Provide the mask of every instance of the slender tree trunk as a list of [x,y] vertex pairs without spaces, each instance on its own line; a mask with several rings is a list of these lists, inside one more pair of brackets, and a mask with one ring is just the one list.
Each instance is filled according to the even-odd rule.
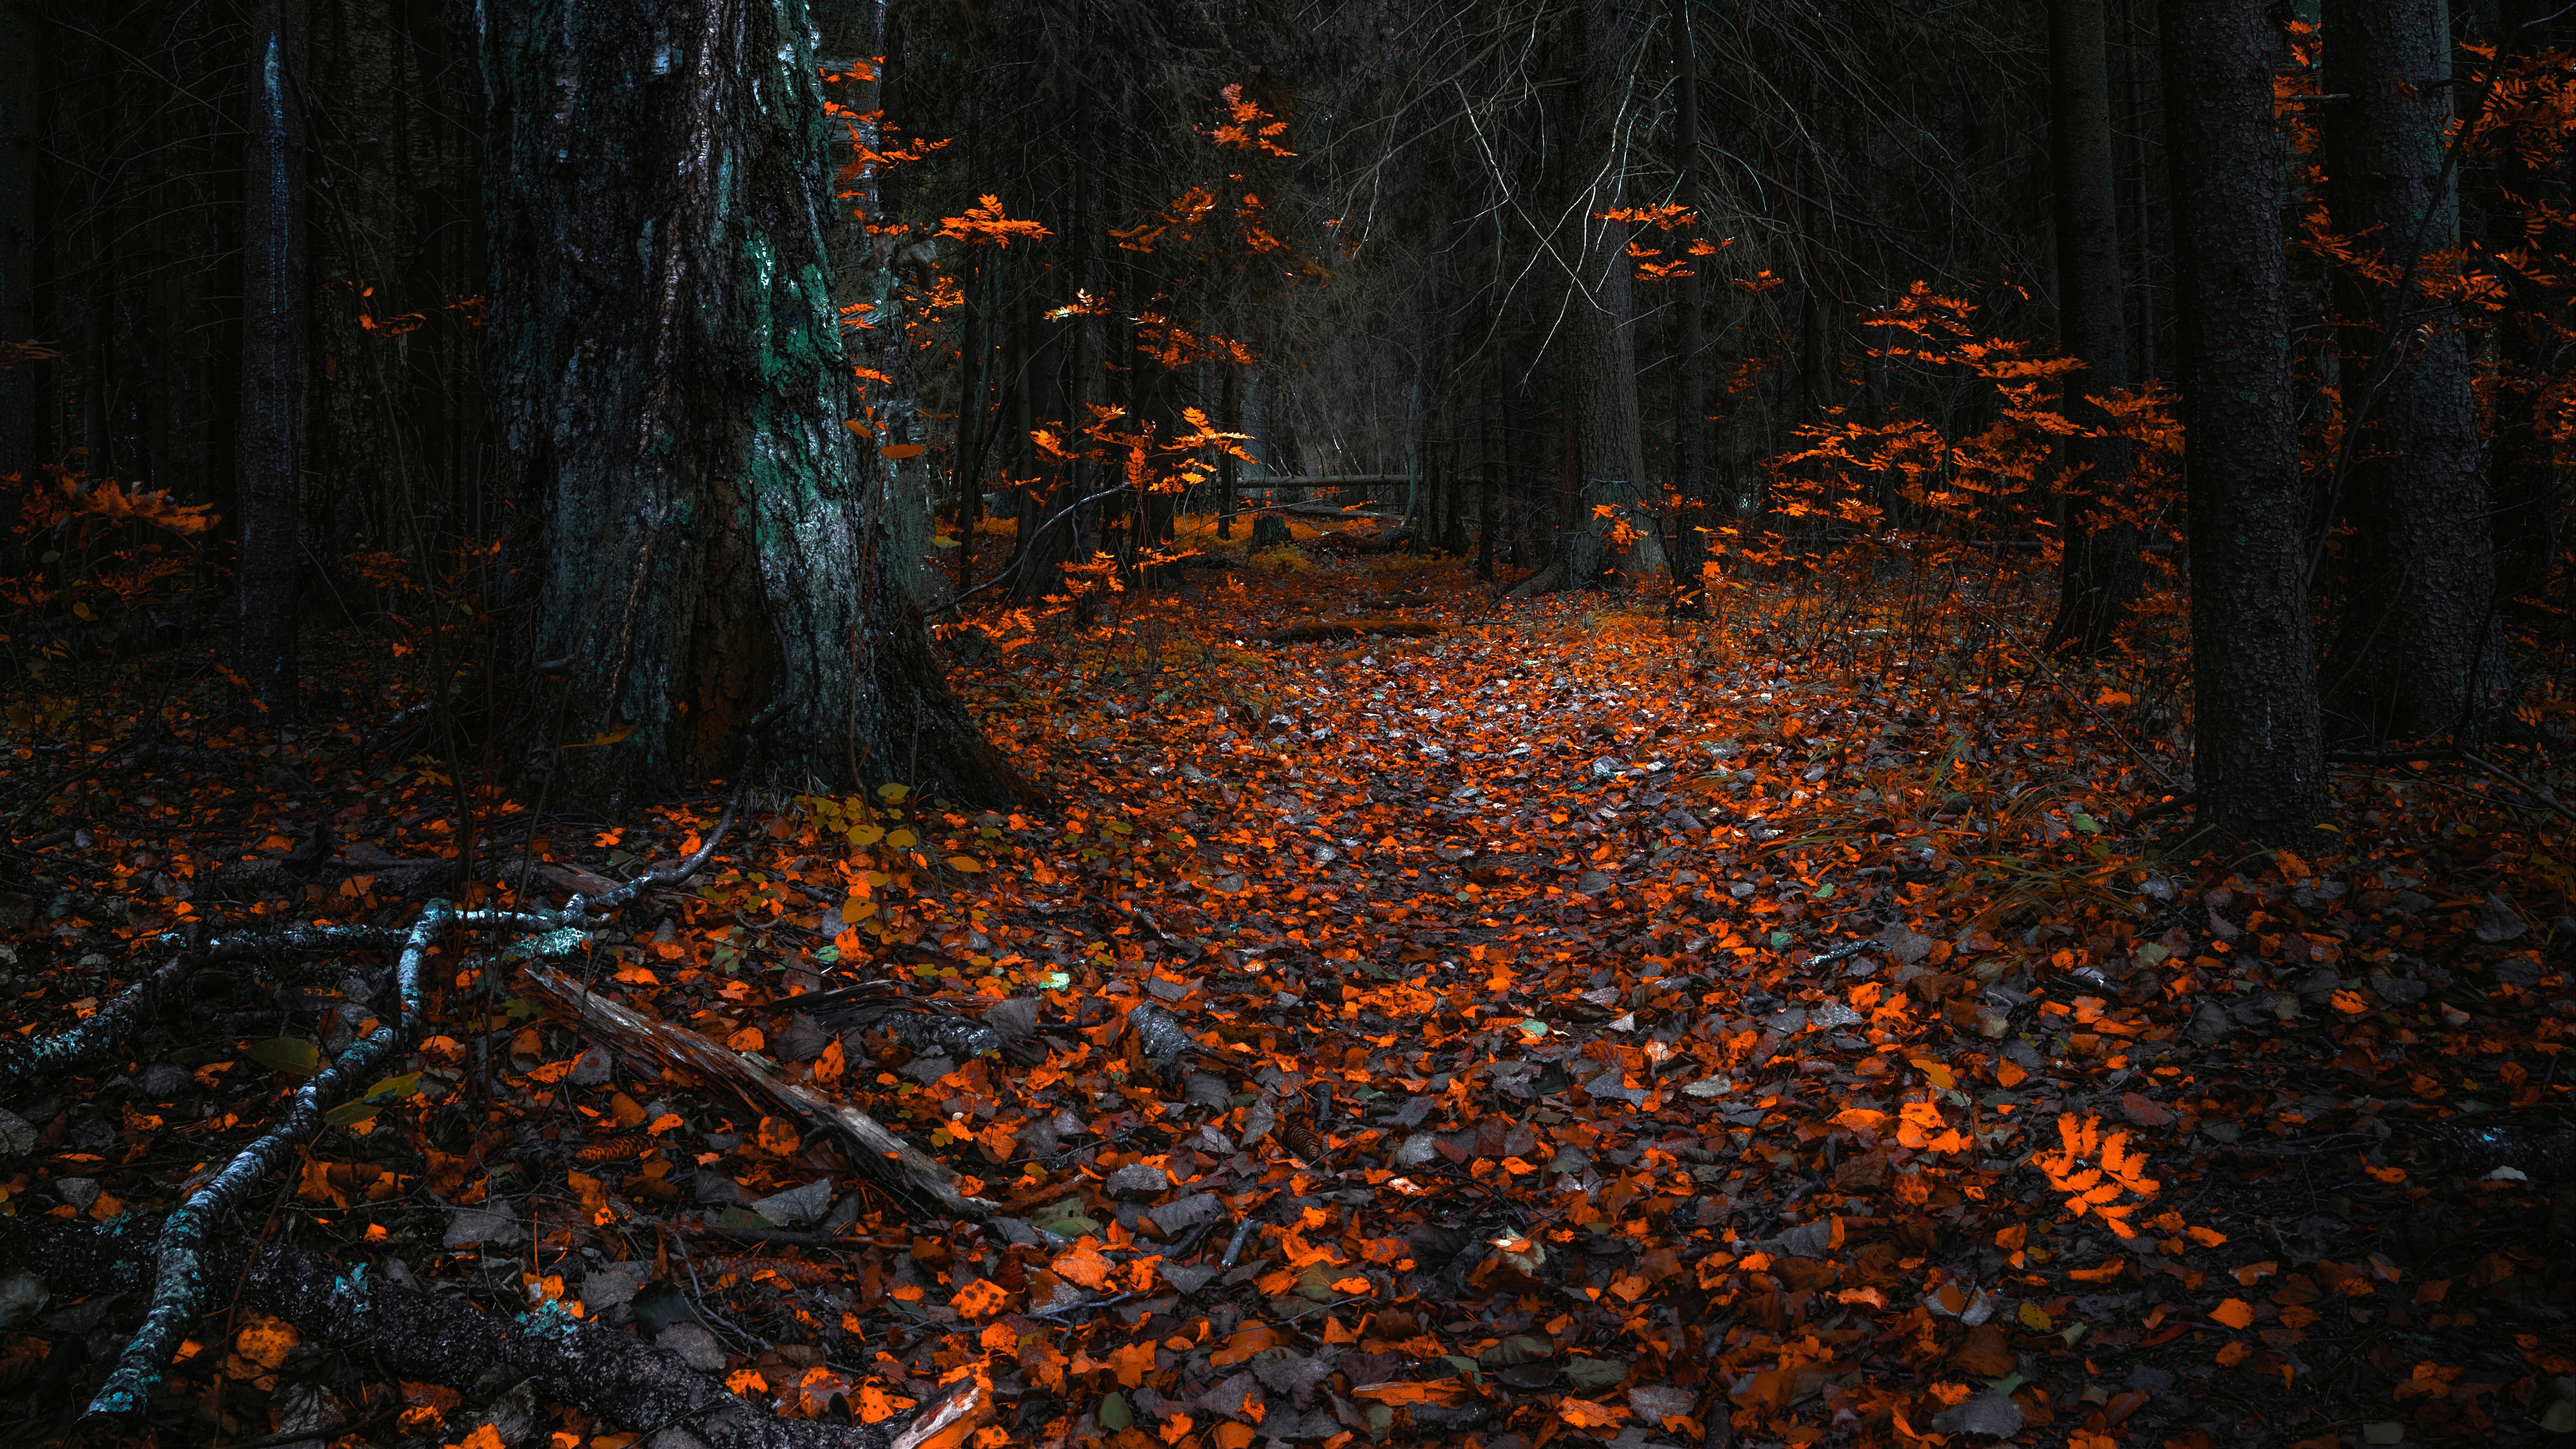
[[894,777],[968,799],[1000,799],[1017,787],[941,680],[888,539],[871,458],[843,424],[857,408],[826,271],[826,183],[838,155],[826,130],[805,1],[690,0],[654,14],[608,0],[537,0],[483,10],[495,264],[492,317],[506,462],[544,503],[547,548],[529,655],[570,680],[567,695],[530,712],[526,742],[602,808],[622,809],[707,778],[744,772],[799,789],[836,791]]
[[2352,98],[2325,110],[2328,196],[2336,228],[2388,273],[2408,279],[2402,289],[2350,279],[2336,290],[2346,317],[2343,405],[2364,430],[2341,487],[2344,514],[2356,529],[2343,558],[2343,603],[2326,669],[2328,713],[2338,738],[2423,739],[2448,734],[2469,714],[2481,650],[2491,659],[2498,645],[2486,626],[2496,602],[2493,550],[2467,350],[2454,313],[2415,258],[2455,246],[2460,232],[2456,175],[2443,175],[2447,132],[2453,112],[2447,0],[2329,0],[2322,11],[2330,88]]
[[2290,392],[2285,259],[2280,215],[2285,149],[2274,122],[2271,32],[2262,0],[2165,0],[2162,19],[2180,281],[2178,289],[2191,559],[2196,781],[2202,819],[2240,836],[2284,838],[2323,818],[2327,804],[2315,669],[2302,557],[2302,500]]
[[246,208],[239,465],[238,666],[273,727],[291,723],[296,712],[300,558],[299,480],[307,358],[308,252],[306,231],[305,134],[299,87],[303,53],[303,0],[264,0],[253,14],[250,119],[245,138]]
[[[2114,425],[2095,398],[2126,383],[2127,351],[2114,151],[2109,96],[2105,0],[2050,0],[2051,86],[2059,327],[2062,346],[2085,367],[2065,379],[2066,414],[2071,421],[2098,432]],[[2125,437],[2086,436],[2067,439],[2062,451],[2067,474],[2062,500],[2060,600],[2045,647],[2087,654],[2103,652],[2142,584],[2138,537],[2126,491],[2133,449]]]
[[[1217,536],[1220,540],[1230,540],[1236,511],[1238,476],[1238,461],[1230,451],[1219,457],[1219,496]],[[1223,373],[1220,408],[1220,430],[1231,433],[1242,431],[1237,367],[1230,362],[1220,362]]]
[[1576,491],[1575,514],[1564,537],[1562,588],[1597,588],[1648,577],[1665,567],[1652,482],[1645,469],[1637,384],[1628,225],[1598,217],[1620,204],[1626,157],[1625,132],[1633,79],[1631,58],[1637,0],[1583,0],[1578,21],[1582,54],[1570,172],[1578,191],[1582,244],[1567,321],[1564,363],[1573,423]]
[[[1703,275],[1707,259],[1693,259],[1682,285],[1677,421],[1678,500],[1675,536],[1673,612],[1678,617],[1698,619],[1707,616],[1703,564],[1707,556],[1705,530],[1709,520],[1706,474],[1707,414]],[[1676,150],[1679,157],[1676,193],[1688,203],[1698,182],[1699,138],[1698,62],[1689,0],[1671,0],[1671,15],[1677,74],[1676,103]]]
[[[0,345],[35,340],[36,188],[39,171],[38,132],[42,91],[38,83],[41,33],[35,0],[0,0]],[[0,473],[33,469],[45,460],[42,441],[41,368],[32,361],[13,366],[0,365]]]
[[954,445],[955,528],[958,551],[957,586],[960,595],[973,585],[974,528],[981,515],[981,479],[989,386],[991,343],[987,336],[986,319],[991,307],[987,272],[995,265],[978,252],[961,291],[966,300],[960,352]]

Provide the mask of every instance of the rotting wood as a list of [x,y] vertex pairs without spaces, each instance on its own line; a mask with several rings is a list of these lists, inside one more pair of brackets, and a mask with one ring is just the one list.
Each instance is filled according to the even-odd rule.
[[996,1203],[960,1192],[950,1171],[854,1106],[833,1101],[810,1088],[780,1080],[747,1057],[686,1028],[653,1019],[590,992],[560,973],[531,963],[525,975],[538,994],[571,1012],[588,1030],[621,1052],[668,1067],[677,1067],[727,1085],[755,1103],[770,1103],[808,1124],[834,1130],[861,1150],[855,1155],[864,1174],[916,1209],[927,1202],[955,1216],[981,1221],[994,1215]]

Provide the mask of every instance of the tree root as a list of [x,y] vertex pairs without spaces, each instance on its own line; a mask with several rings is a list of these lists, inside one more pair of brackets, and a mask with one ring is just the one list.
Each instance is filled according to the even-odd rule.
[[[320,1253],[268,1245],[246,1255],[215,1250],[203,1255],[228,1280],[240,1274],[243,1300],[292,1323],[305,1344],[363,1356],[395,1377],[450,1384],[470,1383],[496,1366],[529,1381],[541,1396],[674,1444],[703,1444],[708,1449],[911,1449],[983,1408],[981,1389],[970,1379],[916,1411],[907,1422],[868,1424],[777,1418],[691,1369],[678,1357],[619,1330],[576,1319],[551,1303],[510,1322],[449,1296],[384,1282],[363,1264],[344,1270]],[[58,1282],[103,1293],[152,1283],[167,1233],[125,1218],[103,1225],[21,1216],[0,1219],[0,1266],[31,1269]]]

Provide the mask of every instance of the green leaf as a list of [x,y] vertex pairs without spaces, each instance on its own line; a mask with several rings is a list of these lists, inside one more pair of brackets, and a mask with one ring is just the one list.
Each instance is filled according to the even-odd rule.
[[900,803],[909,793],[909,786],[895,782],[889,782],[879,786],[876,793],[882,799],[890,803]]
[[1097,1420],[1102,1428],[1114,1432],[1129,1429],[1133,1424],[1132,1411],[1123,1393],[1111,1392],[1102,1399],[1097,1411]]
[[374,1101],[360,1100],[341,1104],[324,1112],[324,1121],[327,1126],[338,1127],[372,1119],[380,1112],[382,1104]]
[[539,1014],[541,1007],[535,1001],[514,997],[507,1000],[504,1005],[504,1014],[512,1020],[525,1020]]
[[1818,899],[1829,899],[1835,894],[1836,887],[1830,882],[1820,883],[1815,889],[1814,896]]
[[1486,1349],[1478,1358],[1479,1365],[1488,1369],[1500,1369],[1543,1360],[1555,1356],[1556,1347],[1552,1340],[1532,1334],[1520,1334],[1508,1337]]
[[371,1085],[363,1095],[363,1100],[374,1101],[395,1100],[412,1096],[418,1093],[421,1073],[417,1070],[383,1079]]
[[1629,1364],[1619,1360],[1579,1357],[1568,1360],[1562,1371],[1565,1382],[1578,1389],[1597,1390],[1614,1386],[1626,1380],[1629,1375]]
[[2078,813],[2071,816],[2071,823],[2077,831],[2089,834],[2098,834],[2101,830],[2100,824],[2088,814]]
[[247,1055],[257,1063],[275,1070],[306,1076],[312,1075],[320,1070],[320,1051],[313,1042],[301,1038],[279,1037],[255,1043],[247,1049]]

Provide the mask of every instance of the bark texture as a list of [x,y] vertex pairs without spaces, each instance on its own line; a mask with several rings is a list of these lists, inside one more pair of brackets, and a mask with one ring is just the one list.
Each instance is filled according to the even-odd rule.
[[2243,837],[2285,836],[2324,817],[2325,774],[2302,553],[2302,505],[2290,396],[2285,262],[2280,215],[2286,149],[2274,125],[2270,30],[2261,0],[2169,0],[2161,16],[2180,273],[2178,295],[2191,557],[2195,774],[2203,821]]
[[[1636,0],[1583,0],[1575,25],[1581,55],[1571,143],[1576,222],[1582,239],[1567,314],[1564,366],[1575,415],[1576,515],[1564,537],[1561,588],[1598,588],[1652,575],[1666,565],[1655,516],[1654,491],[1645,471],[1637,381],[1628,225],[1598,217],[1620,204],[1632,84]],[[1624,548],[1614,536],[1623,529],[1634,537]]]
[[[32,0],[0,0],[0,344],[29,342],[35,338],[34,291],[38,110],[41,103],[37,82],[40,35]],[[0,473],[34,468],[41,461],[39,372],[32,366],[0,364]]]
[[2363,425],[2341,485],[2342,516],[2354,528],[2342,561],[2343,606],[2328,656],[2326,708],[2333,734],[2348,739],[2427,739],[2451,733],[2470,709],[2481,647],[2494,649],[2485,624],[2495,605],[2494,552],[2466,344],[2453,309],[2430,293],[2431,276],[2417,258],[2452,247],[2459,238],[2459,191],[2444,166],[2446,134],[2453,112],[2447,0],[2329,0],[2323,11],[2329,89],[2352,97],[2325,110],[2328,197],[2336,229],[2396,285],[2373,285],[2351,276],[2336,291],[2344,318],[2343,399],[2347,418]]
[[[2126,384],[2127,350],[2104,0],[2050,0],[2052,123],[2059,327],[2061,346],[2085,366],[2064,381],[2068,419],[2098,433],[2107,432],[2112,420],[2095,399]],[[2090,654],[2102,651],[2142,584],[2137,530],[2127,516],[2132,447],[2124,437],[2085,436],[2067,439],[2061,456],[2068,476],[2062,497],[2060,602],[2046,647]]]
[[262,0],[252,25],[250,116],[246,136],[239,470],[238,666],[273,726],[292,721],[298,692],[296,662],[302,546],[299,507],[309,299],[305,132],[302,101],[304,46],[303,0]]
[[804,0],[681,0],[657,13],[603,0],[537,0],[484,10],[483,58],[490,97],[493,328],[505,458],[546,531],[529,658],[557,665],[568,683],[527,728],[537,764],[613,808],[746,768],[793,789],[840,790],[894,778],[980,802],[1015,794],[1013,780],[944,685],[887,539],[876,465],[844,423],[859,414],[834,308],[826,206],[834,162]]

